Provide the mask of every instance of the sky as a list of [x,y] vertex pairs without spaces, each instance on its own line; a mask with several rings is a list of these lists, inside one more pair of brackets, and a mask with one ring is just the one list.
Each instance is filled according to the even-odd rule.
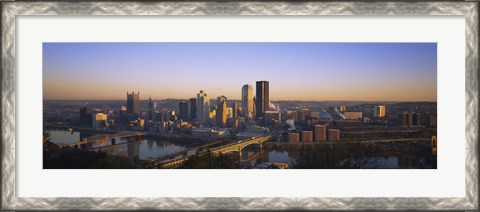
[[171,98],[184,99],[195,97],[199,90],[205,90],[211,99],[223,95],[230,99],[241,99],[241,89],[244,84],[252,84],[255,94],[255,82],[263,80],[270,81],[270,100],[339,101],[437,101],[437,43],[263,43],[43,43],[43,100],[125,100],[127,92],[140,92],[140,99],[148,99],[150,95],[155,100]]

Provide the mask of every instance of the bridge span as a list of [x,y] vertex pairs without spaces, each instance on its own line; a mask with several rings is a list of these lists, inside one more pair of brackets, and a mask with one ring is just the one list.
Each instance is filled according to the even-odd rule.
[[87,144],[96,142],[101,141],[109,140],[119,138],[133,137],[142,136],[146,134],[141,132],[135,131],[123,131],[113,134],[105,134],[95,135],[84,139],[80,141],[68,144],[59,144],[58,146],[61,148],[69,147],[72,148],[77,148],[82,146],[86,146]]
[[[210,149],[209,150],[211,153],[216,154],[224,154],[230,152],[238,152],[241,159],[241,151],[246,147],[255,144],[259,145],[261,149],[263,143],[268,141],[271,137],[272,136],[263,136],[261,137],[256,137],[244,140],[239,141],[235,143],[228,144]],[[182,156],[184,157],[160,161],[156,161],[161,164],[160,167],[163,168],[169,168],[174,167],[179,165],[185,161],[190,157],[186,155]],[[208,151],[204,151],[196,154],[204,154]]]

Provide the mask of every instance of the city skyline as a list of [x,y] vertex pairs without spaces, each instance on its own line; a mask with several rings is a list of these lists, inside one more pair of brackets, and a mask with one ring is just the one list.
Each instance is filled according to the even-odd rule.
[[436,43],[45,43],[43,47],[43,82],[44,100],[125,100],[125,92],[132,91],[138,92],[153,99],[188,99],[196,96],[199,90],[207,91],[210,100],[223,95],[232,100],[241,100],[242,86],[246,84],[252,85],[261,80],[270,82],[270,101],[292,100],[309,101],[421,101],[432,102],[437,100],[437,88]]

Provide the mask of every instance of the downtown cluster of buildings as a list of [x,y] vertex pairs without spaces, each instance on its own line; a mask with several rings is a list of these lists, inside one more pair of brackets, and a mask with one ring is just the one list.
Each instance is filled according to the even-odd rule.
[[172,132],[173,130],[190,131],[192,135],[205,138],[212,138],[232,135],[232,128],[235,131],[241,127],[246,128],[246,134],[260,134],[268,132],[267,128],[258,126],[256,122],[265,122],[267,118],[271,118],[275,117],[275,123],[280,124],[280,111],[275,108],[271,108],[272,104],[269,99],[269,81],[256,81],[256,95],[254,95],[254,90],[252,85],[246,84],[241,89],[242,101],[233,101],[229,102],[226,96],[220,96],[216,98],[216,102],[212,103],[211,99],[205,90],[200,90],[197,94],[196,98],[191,98],[185,101],[178,102],[178,109],[172,109],[167,112],[159,112],[153,102],[149,97],[146,113],[141,111],[140,98],[140,92],[127,92],[127,102],[126,107],[122,105],[118,114],[112,111],[107,112],[95,111],[88,107],[80,108],[80,125],[96,128],[120,128],[123,130],[146,130],[156,132]]
[[[296,142],[340,141],[342,126],[347,125],[363,127],[357,124],[369,125],[377,123],[385,123],[394,119],[395,126],[406,127],[422,127],[421,115],[417,112],[399,112],[392,108],[388,117],[386,106],[382,104],[374,105],[369,109],[352,106],[348,108],[344,105],[332,107],[322,107],[312,110],[306,107],[291,107],[283,110],[277,105],[271,104],[269,96],[269,81],[257,81],[255,85],[255,92],[252,85],[246,84],[241,87],[241,100],[231,100],[222,95],[212,99],[205,90],[201,90],[196,94],[196,98],[192,98],[176,102],[177,106],[172,105],[167,108],[158,108],[150,97],[147,104],[142,107],[139,92],[127,92],[127,99],[126,106],[121,106],[120,110],[100,111],[95,111],[87,107],[80,108],[80,125],[96,128],[105,128],[122,130],[146,131],[163,133],[170,132],[178,132],[183,134],[206,139],[229,137],[246,138],[265,134],[274,129],[281,133],[283,137],[277,140]],[[426,123],[430,126],[436,126],[436,115],[429,115]]]
[[309,143],[314,142],[321,142],[330,141],[334,142],[336,141],[340,141],[340,130],[338,129],[327,128],[327,125],[315,125],[314,127],[314,131],[310,131],[290,132],[288,134],[288,142],[298,143],[299,142]]
[[227,127],[238,127],[238,122],[241,121],[243,122],[255,120],[263,120],[266,118],[266,114],[278,113],[278,110],[273,110],[269,107],[271,103],[269,99],[269,81],[256,81],[256,95],[253,94],[253,87],[248,84],[244,85],[241,89],[241,102],[233,101],[230,105],[226,96],[218,96],[215,103],[211,104],[210,98],[205,90],[200,90],[197,94],[197,98],[192,98],[186,101],[179,103],[179,112],[178,117],[184,121],[193,122],[198,126],[223,128]]

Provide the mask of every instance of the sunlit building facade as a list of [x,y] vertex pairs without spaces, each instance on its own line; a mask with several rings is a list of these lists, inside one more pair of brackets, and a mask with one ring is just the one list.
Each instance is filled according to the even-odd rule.
[[313,132],[311,131],[302,131],[302,142],[309,143],[313,142]]
[[253,114],[254,108],[254,101],[253,88],[251,85],[245,84],[247,85],[243,85],[242,90],[242,109],[243,114],[246,119],[246,120],[250,120],[253,118],[254,112]]
[[326,125],[315,125],[314,131],[315,135],[315,140],[316,142],[325,141],[327,140],[327,130]]
[[343,112],[344,118],[348,120],[355,120],[362,119],[362,117],[363,113],[361,112]]
[[328,140],[332,142],[339,141],[340,141],[340,130],[338,129],[328,129],[328,138],[329,138]]
[[380,118],[385,117],[385,106],[383,105],[378,105],[374,107],[374,117]]
[[298,133],[289,133],[288,136],[288,142],[293,142],[297,143],[300,142],[300,134]]
[[238,116],[240,109],[240,104],[238,102],[234,102],[233,104],[232,111],[232,117],[234,118],[238,118]]
[[92,118],[92,127],[94,128],[98,128],[105,127],[107,122],[107,114],[101,113],[93,113]]
[[227,118],[233,118],[234,116],[234,111],[232,107],[228,107],[226,108],[227,112]]
[[217,101],[216,118],[216,124],[217,126],[222,128],[226,127],[227,113],[227,98],[224,96],[219,96],[221,97],[217,97]]

